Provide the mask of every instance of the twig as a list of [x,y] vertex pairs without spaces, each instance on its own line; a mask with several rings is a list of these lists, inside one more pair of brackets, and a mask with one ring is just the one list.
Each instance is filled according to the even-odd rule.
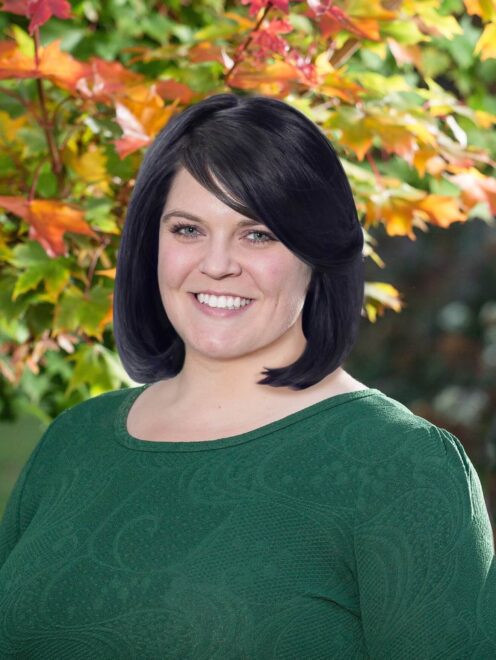
[[250,33],[247,39],[242,43],[238,49],[238,54],[233,64],[224,77],[224,82],[226,82],[231,75],[235,69],[240,63],[242,59],[242,54],[247,50],[249,45],[253,39],[253,34],[257,32],[263,22],[269,11],[273,6],[269,3],[265,8],[261,17],[258,21],[254,28]]
[[[56,175],[58,184],[59,189],[63,182],[63,168],[61,158],[56,143],[53,131],[53,125],[50,120],[48,115],[46,99],[42,79],[37,77],[36,82],[40,102],[40,106],[42,118],[41,125],[45,134],[49,150],[50,158],[53,170]],[[39,28],[36,28],[34,33],[35,53],[35,60],[37,69],[40,63],[39,56]]]

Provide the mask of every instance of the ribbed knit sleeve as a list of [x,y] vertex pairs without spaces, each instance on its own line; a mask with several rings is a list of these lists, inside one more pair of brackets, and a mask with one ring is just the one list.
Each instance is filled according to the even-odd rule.
[[459,440],[447,430],[430,425],[402,438],[393,454],[386,441],[371,458],[371,477],[364,485],[358,500],[354,542],[362,625],[368,652],[374,660],[387,659],[397,660],[439,658],[454,660],[470,658],[496,659],[496,573],[493,536],[479,477]]

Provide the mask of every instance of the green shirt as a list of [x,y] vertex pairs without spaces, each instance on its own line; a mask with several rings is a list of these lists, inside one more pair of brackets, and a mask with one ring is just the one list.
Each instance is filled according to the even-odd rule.
[[374,388],[336,395],[254,430],[221,439],[180,442],[152,442],[131,437],[126,428],[128,410],[147,385],[103,393],[64,411],[49,425],[24,467],[10,497],[0,529],[0,658],[40,659],[239,660],[394,659],[496,659],[496,565],[492,531],[479,477],[458,439]]

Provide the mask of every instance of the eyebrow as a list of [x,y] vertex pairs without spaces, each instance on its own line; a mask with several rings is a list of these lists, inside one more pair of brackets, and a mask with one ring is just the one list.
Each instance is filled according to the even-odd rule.
[[[169,218],[173,216],[182,217],[189,220],[197,222],[201,224],[207,224],[203,219],[196,215],[185,211],[177,210],[173,210],[162,216],[161,221],[162,223],[166,223]],[[264,225],[263,222],[252,219],[244,219],[237,222],[237,227],[241,227],[259,225]]]

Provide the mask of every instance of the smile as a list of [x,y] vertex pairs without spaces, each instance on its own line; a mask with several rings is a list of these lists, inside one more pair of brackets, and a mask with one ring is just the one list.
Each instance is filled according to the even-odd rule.
[[[227,317],[236,316],[242,314],[253,306],[254,300],[245,301],[248,299],[241,299],[242,303],[238,307],[234,306],[232,308],[223,306],[217,307],[210,306],[207,302],[201,302],[198,299],[196,294],[188,293],[197,309],[210,316],[223,318]],[[205,296],[206,300],[211,300],[211,296]],[[204,299],[203,293],[198,295],[203,299]],[[212,297],[216,303],[215,297]],[[221,303],[225,301],[221,301]]]

